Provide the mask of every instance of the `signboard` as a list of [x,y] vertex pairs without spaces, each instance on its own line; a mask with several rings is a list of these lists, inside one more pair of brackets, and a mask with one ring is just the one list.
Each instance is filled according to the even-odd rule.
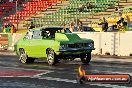
[[7,50],[9,45],[8,38],[8,34],[0,34],[0,49],[5,50]]

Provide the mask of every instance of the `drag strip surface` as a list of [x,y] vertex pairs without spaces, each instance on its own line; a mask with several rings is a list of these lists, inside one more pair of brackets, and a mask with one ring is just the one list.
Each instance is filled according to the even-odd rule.
[[[14,56],[4,56],[0,57],[0,88],[73,88],[97,88],[132,88],[132,82],[129,83],[131,84],[107,84],[91,83],[87,83],[83,85],[78,84],[76,80],[76,77],[78,73],[78,69],[80,63],[81,65],[81,61],[78,59],[74,61],[63,61],[60,63],[54,66],[49,66],[46,61],[42,60],[36,60],[35,63],[31,64],[22,64],[18,61],[18,57]],[[132,63],[130,62],[131,61],[127,62],[128,59],[125,60],[125,61],[121,59],[122,60],[116,60],[112,58],[102,58],[104,59],[98,58],[93,58],[93,59],[89,65],[82,65],[85,70],[86,70],[86,74],[120,74],[127,73],[131,75],[132,77],[132,72],[131,66],[132,68]]]

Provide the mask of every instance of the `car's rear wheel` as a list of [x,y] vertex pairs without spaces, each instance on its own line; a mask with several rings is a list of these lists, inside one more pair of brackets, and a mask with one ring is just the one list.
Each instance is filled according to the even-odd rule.
[[55,65],[57,63],[57,59],[55,54],[54,51],[55,50],[49,49],[47,51],[47,61],[49,65]]
[[84,54],[82,54],[80,58],[81,58],[82,63],[87,64],[91,61],[91,51],[90,53]]
[[33,63],[35,59],[33,58],[29,58],[26,53],[24,49],[21,49],[19,50],[20,54],[20,59],[19,57],[20,62],[24,64],[25,63]]

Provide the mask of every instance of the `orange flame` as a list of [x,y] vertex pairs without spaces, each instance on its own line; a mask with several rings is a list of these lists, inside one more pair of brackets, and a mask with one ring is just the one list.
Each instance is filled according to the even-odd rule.
[[81,76],[85,76],[85,71],[82,67],[82,65],[80,65],[78,71],[79,69],[79,75]]

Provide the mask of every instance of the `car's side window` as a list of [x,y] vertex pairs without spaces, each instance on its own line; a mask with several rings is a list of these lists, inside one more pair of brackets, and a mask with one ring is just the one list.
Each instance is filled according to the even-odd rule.
[[52,30],[53,31],[49,31],[49,38],[55,38],[55,35],[56,31]]
[[43,30],[41,33],[42,38],[48,38],[49,33]]
[[25,38],[28,39],[32,39],[33,35],[33,33],[34,32],[30,31],[26,33]]
[[39,30],[34,30],[33,33],[33,39],[41,39],[42,38],[41,33],[41,31]]

